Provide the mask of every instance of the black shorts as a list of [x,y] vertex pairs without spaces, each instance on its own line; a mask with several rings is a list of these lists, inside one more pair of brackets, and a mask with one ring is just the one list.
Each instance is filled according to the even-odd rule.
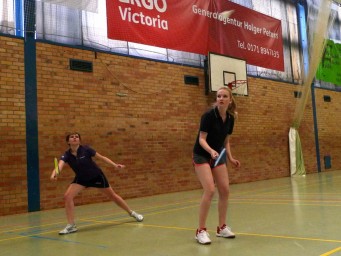
[[[193,164],[195,165],[210,164],[208,165],[212,168],[211,169],[215,168],[214,166],[215,160],[210,157],[207,157],[193,153]],[[225,164],[226,166],[227,162],[226,157],[222,157],[216,166],[217,168],[220,165]]]
[[80,179],[76,176],[72,182],[73,183],[74,183],[87,187],[103,188],[107,188],[110,186],[108,181],[104,174],[101,174],[96,177],[89,180],[84,180]]

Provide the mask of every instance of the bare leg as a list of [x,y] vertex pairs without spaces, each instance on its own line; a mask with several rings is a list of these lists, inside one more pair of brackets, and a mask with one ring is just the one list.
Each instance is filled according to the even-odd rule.
[[217,187],[219,196],[218,203],[219,226],[220,227],[224,224],[226,224],[227,210],[228,206],[229,188],[229,179],[227,169],[225,165],[221,165],[217,167],[212,171]]
[[127,212],[129,214],[131,214],[132,211],[128,205],[121,196],[120,196],[116,193],[115,192],[112,188],[113,187],[107,187],[109,188],[104,188],[99,190],[106,195],[113,201],[121,208]]
[[68,223],[70,224],[74,224],[74,197],[78,195],[79,193],[80,192],[85,189],[85,187],[81,185],[73,183],[71,184],[70,184],[67,190],[64,195],[65,207],[66,214]]
[[199,228],[205,228],[206,226],[206,221],[208,216],[209,210],[214,193],[215,189],[215,187],[211,169],[208,164],[205,164],[201,165],[195,166],[195,171],[200,182],[203,188],[203,193],[200,204],[199,209]]

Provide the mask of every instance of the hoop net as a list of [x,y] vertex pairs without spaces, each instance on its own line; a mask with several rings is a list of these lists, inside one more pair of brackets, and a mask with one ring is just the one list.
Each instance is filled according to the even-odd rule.
[[236,81],[232,81],[227,84],[227,87],[232,90],[233,94],[238,95],[247,95],[247,80],[234,80]]

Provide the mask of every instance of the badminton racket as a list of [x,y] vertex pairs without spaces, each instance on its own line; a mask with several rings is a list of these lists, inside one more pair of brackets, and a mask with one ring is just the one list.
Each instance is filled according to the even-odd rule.
[[54,158],[55,173],[56,175],[54,176],[58,176],[60,173],[60,171],[57,158]]
[[214,166],[215,168],[223,157],[226,157],[226,150],[224,147],[223,149],[220,153],[217,159],[215,161]]

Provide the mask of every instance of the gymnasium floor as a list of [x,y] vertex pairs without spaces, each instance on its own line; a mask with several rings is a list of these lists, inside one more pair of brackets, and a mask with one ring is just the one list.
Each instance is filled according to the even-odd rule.
[[126,200],[133,209],[144,214],[145,220],[141,223],[136,222],[119,208],[111,203],[103,203],[76,207],[78,232],[60,237],[57,232],[65,227],[64,209],[53,210],[0,217],[0,255],[13,256],[70,255],[79,256],[95,255],[102,256],[109,255],[122,256],[173,256],[227,255],[232,256],[303,255],[341,255],[341,171],[336,171],[309,175],[305,177],[285,178],[249,183],[231,185],[231,196],[229,208],[229,224],[237,236],[234,240],[214,237],[217,220],[216,200],[213,202],[207,224],[212,240],[212,245],[198,245],[193,237],[197,225],[198,205],[201,194],[200,190],[161,195],[130,200]]

